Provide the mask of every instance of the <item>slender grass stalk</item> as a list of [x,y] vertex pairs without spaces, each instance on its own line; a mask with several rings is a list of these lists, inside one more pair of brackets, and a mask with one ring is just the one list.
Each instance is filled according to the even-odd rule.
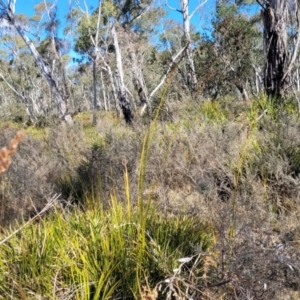
[[131,222],[131,214],[132,216],[131,207],[132,207],[131,202],[130,191],[129,176],[126,163],[125,161],[124,166],[125,170],[124,173],[124,177],[125,191],[127,203],[127,212],[129,221]]
[[158,107],[154,118],[149,128],[147,133],[144,138],[141,155],[140,161],[138,181],[138,208],[139,220],[138,233],[140,244],[139,252],[137,257],[136,278],[138,285],[139,293],[142,294],[142,288],[139,284],[140,282],[139,278],[141,278],[143,274],[142,265],[142,261],[145,254],[146,244],[146,222],[149,211],[151,199],[149,196],[148,201],[144,211],[144,203],[143,196],[147,163],[149,158],[151,145],[157,125],[159,115],[164,103],[165,97],[172,79],[178,67],[178,65],[184,56],[182,53],[177,63],[175,63],[172,69],[168,75],[164,89],[162,93]]

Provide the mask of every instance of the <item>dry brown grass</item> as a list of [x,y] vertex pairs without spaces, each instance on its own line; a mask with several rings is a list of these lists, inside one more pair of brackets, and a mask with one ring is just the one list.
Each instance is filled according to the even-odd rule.
[[[226,120],[221,119],[213,120],[182,103],[174,110],[172,121],[159,123],[154,137],[146,170],[144,197],[156,202],[162,211],[175,214],[190,214],[200,216],[202,220],[209,221],[216,230],[216,246],[210,254],[205,273],[208,287],[201,287],[202,299],[235,299],[239,300],[260,299],[299,299],[300,281],[300,231],[299,227],[300,211],[299,203],[300,199],[300,129],[299,120],[292,116],[282,116],[277,120],[268,115],[262,117],[256,127],[252,127],[246,108],[240,107]],[[106,122],[101,118],[96,128],[92,130],[79,126],[72,129],[63,127],[53,128],[43,141],[26,137],[16,156],[16,165],[7,172],[5,181],[7,202],[12,201],[13,197],[26,194],[33,199],[36,204],[43,191],[48,193],[53,190],[63,192],[63,201],[84,201],[85,196],[106,203],[111,193],[117,194],[120,201],[125,200],[124,177],[124,161],[126,161],[132,199],[135,199],[137,191],[137,180],[142,141],[147,127],[141,123],[132,128],[126,128],[119,122]],[[146,287],[142,295],[146,299],[155,299],[155,287]],[[14,184],[16,182],[26,182],[26,190]],[[89,146],[84,141],[85,134],[89,135]],[[15,207],[20,207],[20,202],[16,202]]]

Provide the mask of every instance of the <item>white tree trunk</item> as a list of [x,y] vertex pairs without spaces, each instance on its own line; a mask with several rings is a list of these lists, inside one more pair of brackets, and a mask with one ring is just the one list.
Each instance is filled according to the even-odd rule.
[[91,35],[90,37],[94,45],[95,52],[93,58],[92,57],[93,63],[93,110],[93,120],[92,122],[93,126],[96,126],[97,120],[97,108],[98,104],[97,95],[97,82],[96,69],[99,56],[98,46],[99,38],[99,33],[101,14],[101,4],[99,0],[98,11],[97,23],[96,32],[95,40]]
[[114,80],[113,74],[111,69],[109,65],[105,62],[105,60],[101,57],[103,62],[105,66],[105,67],[101,68],[104,70],[108,73],[110,80],[112,89],[112,93],[114,98],[115,106],[118,114],[120,117],[121,113],[118,98],[118,96],[115,85]]
[[[183,17],[184,29],[184,33],[186,41],[189,44],[187,50],[186,48],[187,64],[187,72],[186,76],[188,85],[191,85],[192,89],[196,89],[195,88],[197,84],[197,80],[192,53],[191,45],[190,28],[190,19],[189,12],[188,8],[189,0],[180,0],[181,10]],[[190,77],[190,81],[189,83],[189,79]]]
[[0,4],[3,8],[6,14],[6,17],[10,25],[16,30],[27,46],[29,48],[42,75],[46,80],[51,90],[57,105],[60,117],[65,120],[69,124],[73,124],[73,120],[70,114],[67,109],[67,105],[66,100],[61,94],[58,88],[57,84],[52,75],[50,70],[44,63],[42,58],[36,49],[34,45],[30,39],[26,35],[24,30],[20,25],[16,23],[14,12],[14,6],[12,9],[12,5],[5,6],[2,0],[0,0]]
[[300,80],[299,73],[299,69],[297,66],[296,71],[296,78],[297,92],[299,92],[300,90]]
[[[171,63],[170,63],[166,72],[163,76],[160,82],[154,89],[150,94],[148,100],[149,106],[151,103],[152,98],[154,95],[165,82],[171,72],[176,65],[177,64],[181,61],[182,57],[182,55],[186,50],[188,46],[189,45],[187,45],[178,52],[172,59]],[[146,105],[145,103],[141,111],[141,116],[143,116],[147,107],[147,103]],[[180,57],[178,61],[176,63],[176,61],[178,57]]]
[[118,97],[119,103],[123,113],[126,123],[130,124],[131,123],[133,119],[133,115],[130,104],[126,97],[126,91],[124,83],[124,79],[122,63],[122,59],[121,52],[119,47],[117,33],[116,34],[115,24],[113,24],[111,32],[113,37],[116,58],[117,68],[116,76],[115,77],[118,88]]
[[105,111],[108,111],[109,109],[107,103],[107,101],[106,94],[104,86],[105,87],[104,85],[103,78],[102,70],[100,73],[101,79],[102,92],[104,105]]
[[93,62],[93,101],[93,116],[92,125],[95,126],[96,126],[97,122],[97,89],[96,84],[97,80],[96,71],[96,59],[94,59]]
[[129,54],[130,60],[132,64],[133,74],[135,83],[135,87],[138,93],[140,101],[142,105],[149,105],[147,96],[146,87],[144,84],[144,81],[142,80],[143,76],[141,68],[139,66],[135,52],[133,48],[133,45],[131,45],[128,51],[129,51]]

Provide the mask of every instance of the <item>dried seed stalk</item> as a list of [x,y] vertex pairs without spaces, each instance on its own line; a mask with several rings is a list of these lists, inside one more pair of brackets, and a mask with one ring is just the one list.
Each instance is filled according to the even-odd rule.
[[11,163],[11,157],[15,152],[19,143],[22,139],[24,135],[24,131],[18,131],[15,136],[9,143],[8,149],[7,147],[5,147],[1,148],[0,153],[0,173],[2,173],[6,171],[9,167]]

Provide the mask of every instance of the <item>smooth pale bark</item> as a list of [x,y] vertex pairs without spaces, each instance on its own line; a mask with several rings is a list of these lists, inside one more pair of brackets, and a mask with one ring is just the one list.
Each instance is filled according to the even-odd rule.
[[255,91],[256,89],[255,95],[258,96],[259,92],[260,94],[261,89],[263,86],[263,81],[260,75],[261,73],[259,68],[254,65],[252,65],[253,69],[255,73]]
[[119,104],[122,110],[124,117],[125,121],[129,124],[132,123],[133,117],[131,106],[129,102],[126,97],[126,91],[124,81],[124,77],[121,52],[119,46],[117,33],[115,28],[115,24],[113,24],[112,29],[111,31],[114,43],[115,53],[116,57],[117,69],[118,70],[115,75],[115,79],[117,84],[118,90],[118,96]]
[[236,85],[237,89],[238,89],[242,96],[242,98],[244,101],[248,101],[249,99],[248,93],[247,92],[244,86]]
[[297,92],[299,92],[300,90],[300,81],[299,70],[297,67],[296,72],[295,77],[296,75],[296,80]]
[[96,73],[96,61],[94,58],[93,63],[93,101],[93,116],[92,125],[95,126],[96,126],[97,122],[97,91],[96,84],[97,80]]
[[102,58],[102,62],[104,63],[105,67],[102,67],[103,70],[107,72],[109,76],[112,89],[112,93],[114,98],[115,106],[118,114],[121,115],[120,109],[119,105],[118,96],[115,85],[114,81],[114,77],[112,71],[110,67],[105,61],[103,58],[104,57],[100,57]]
[[[165,82],[171,72],[176,66],[180,61],[182,58],[182,53],[183,55],[189,45],[188,44],[178,52],[172,59],[171,63],[170,63],[166,72],[159,83],[150,94],[148,100],[149,106],[151,103],[152,98],[154,95]],[[141,111],[141,115],[144,115],[144,113],[147,107],[147,103],[146,105],[145,103]],[[178,61],[176,61],[178,57],[180,57]]]
[[97,108],[98,104],[97,95],[97,79],[96,72],[97,64],[99,57],[98,45],[99,39],[99,33],[101,14],[101,4],[99,0],[98,9],[97,26],[96,31],[96,35],[94,40],[92,36],[90,37],[94,45],[95,53],[94,52],[93,63],[93,120],[92,122],[93,126],[96,126],[97,120]]
[[186,76],[188,85],[192,85],[192,89],[195,89],[197,84],[197,80],[192,53],[191,45],[192,43],[190,35],[190,18],[189,14],[188,5],[189,1],[187,0],[180,0],[181,10],[183,16],[184,32],[185,37],[186,41],[189,45],[186,50],[187,64],[187,74]]
[[69,125],[73,124],[73,120],[71,114],[68,112],[66,98],[62,96],[58,88],[57,84],[52,75],[50,69],[45,65],[41,56],[36,49],[34,45],[30,39],[26,35],[24,30],[21,25],[17,24],[14,13],[14,9],[13,5],[9,5],[8,7],[4,4],[2,0],[0,0],[0,4],[5,12],[5,16],[10,25],[16,30],[27,46],[30,50],[40,71],[42,75],[46,80],[50,88],[57,105],[58,111],[61,118],[65,120]]
[[180,5],[181,9],[177,9],[170,6],[168,2],[168,0],[166,0],[166,3],[168,7],[172,10],[174,10],[182,14],[183,18],[183,22],[184,36],[186,41],[189,46],[186,50],[186,59],[187,73],[185,77],[187,85],[191,87],[193,89],[191,90],[196,90],[198,82],[195,70],[192,52],[192,42],[190,34],[190,22],[195,13],[208,1],[206,0],[205,0],[198,4],[198,5],[193,11],[190,15],[189,12],[189,0],[180,0]]
[[101,80],[102,90],[104,105],[105,111],[108,111],[109,109],[107,101],[106,94],[104,86],[103,77],[102,71],[100,72]]
[[[92,88],[93,92],[92,94],[93,102],[92,100],[93,108],[93,118],[92,122],[93,126],[96,126],[97,120],[98,99],[97,96],[97,75],[96,73],[99,59],[101,56],[99,49],[99,34],[101,15],[101,1],[99,0],[98,5],[97,21],[96,28],[96,32],[94,37],[92,34],[89,37],[93,45],[92,53],[89,53],[89,56],[92,62],[93,83]],[[82,10],[83,14],[85,14],[88,19],[92,17],[89,13],[88,7],[86,6],[86,2],[84,2],[85,6],[85,10],[86,11]]]
[[142,105],[148,104],[148,100],[146,92],[146,88],[142,79],[142,71],[137,61],[137,58],[132,45],[131,46],[129,49],[129,54],[130,60],[132,64],[133,74],[135,83],[135,87],[138,93],[140,101]]

